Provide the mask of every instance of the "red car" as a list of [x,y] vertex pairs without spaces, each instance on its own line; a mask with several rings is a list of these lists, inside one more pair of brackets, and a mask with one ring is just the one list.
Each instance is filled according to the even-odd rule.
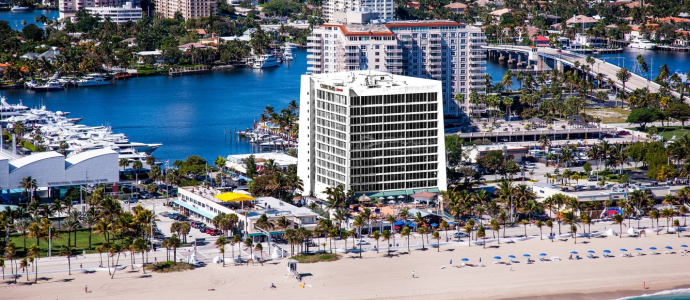
[[209,234],[213,236],[219,235],[223,233],[219,230],[217,229],[213,229],[209,228],[207,229],[206,229],[205,233]]

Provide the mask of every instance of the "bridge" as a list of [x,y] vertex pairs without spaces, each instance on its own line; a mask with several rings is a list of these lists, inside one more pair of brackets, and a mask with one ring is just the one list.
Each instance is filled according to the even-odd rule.
[[[529,56],[529,60],[536,61],[537,57],[543,61],[552,60],[558,66],[568,65],[574,67],[576,61],[581,65],[589,65],[586,61],[587,56],[582,54],[571,52],[570,51],[544,47],[538,47],[503,45],[486,45],[481,48],[492,51],[527,54]],[[588,73],[595,77],[598,72],[602,74],[604,78],[611,79],[618,89],[622,89],[623,85],[621,81],[617,78],[616,74],[621,68],[603,60],[592,57],[595,61]],[[659,93],[660,85],[637,74],[630,72],[631,76],[629,80],[625,83],[625,91],[633,91],[640,88],[648,90],[653,93]],[[681,94],[671,90],[671,94],[675,97],[682,98]]]

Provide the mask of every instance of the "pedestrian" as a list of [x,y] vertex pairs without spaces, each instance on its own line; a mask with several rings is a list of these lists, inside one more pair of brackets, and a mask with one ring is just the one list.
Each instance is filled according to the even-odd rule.
[[80,265],[80,269],[83,269],[83,266],[81,262]]
[[412,274],[412,278],[415,278],[415,273],[413,269]]
[[85,285],[85,293],[88,293],[88,287],[89,286]]
[[154,263],[157,264],[157,259],[158,258],[154,257]]

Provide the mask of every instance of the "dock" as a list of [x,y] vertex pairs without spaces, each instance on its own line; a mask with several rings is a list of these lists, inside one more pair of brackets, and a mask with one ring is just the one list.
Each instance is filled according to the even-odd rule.
[[682,46],[662,45],[657,45],[655,48],[659,50],[666,51],[676,51],[683,52],[690,51],[690,47]]
[[619,53],[623,51],[623,48],[595,48],[593,49],[568,49],[572,52],[587,54],[604,54],[615,53]]
[[169,75],[172,76],[178,76],[189,75],[205,73],[209,71],[210,69],[206,66],[201,66],[197,67],[188,67],[170,68],[169,71]]

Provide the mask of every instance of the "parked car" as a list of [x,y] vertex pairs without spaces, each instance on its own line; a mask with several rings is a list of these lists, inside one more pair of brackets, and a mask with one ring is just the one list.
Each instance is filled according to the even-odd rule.
[[122,201],[126,204],[129,203],[137,203],[138,201],[139,200],[135,197],[131,197]]
[[468,234],[463,232],[456,232],[454,235],[455,238],[459,238],[468,237]]
[[216,229],[208,228],[206,231],[206,233],[211,235],[214,236],[222,234],[222,232],[220,230]]
[[363,240],[359,240],[357,241],[356,241],[355,245],[359,246],[362,245],[370,245],[371,243],[367,241]]

